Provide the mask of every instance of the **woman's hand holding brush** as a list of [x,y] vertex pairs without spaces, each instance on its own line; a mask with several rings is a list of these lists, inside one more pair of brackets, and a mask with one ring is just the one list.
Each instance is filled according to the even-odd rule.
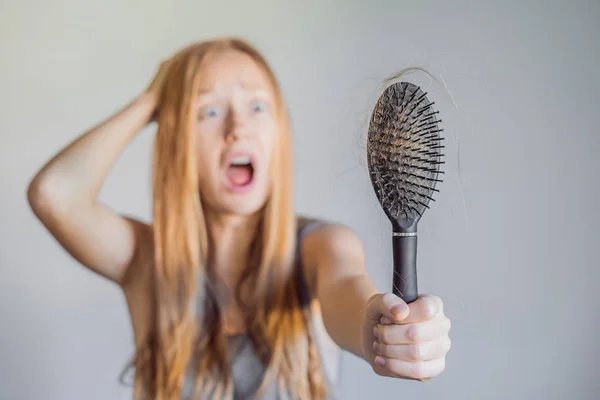
[[451,324],[449,318],[445,316],[443,309],[443,303],[439,297],[428,295],[423,295],[409,305],[392,293],[373,295],[369,300],[366,310],[363,323],[363,358],[369,361],[377,375],[409,379],[425,380],[436,376],[444,371],[446,356],[450,349],[451,345],[449,334]]

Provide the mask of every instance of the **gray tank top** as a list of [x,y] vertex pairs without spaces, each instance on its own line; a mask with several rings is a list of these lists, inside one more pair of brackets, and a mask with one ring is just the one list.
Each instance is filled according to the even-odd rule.
[[[233,400],[242,400],[255,399],[254,395],[261,384],[266,367],[258,357],[250,340],[245,334],[230,336],[229,341],[230,350],[232,355],[231,369],[234,391]],[[326,379],[328,394],[327,399],[334,399],[334,389],[338,380],[341,351],[328,334],[319,313],[312,313],[312,327]],[[307,233],[324,223],[318,220],[299,217],[298,222],[297,247],[297,265],[301,267],[300,246]],[[282,397],[276,384],[273,384],[265,390],[258,400],[292,400],[286,394]],[[194,373],[190,370],[188,377],[184,383],[182,398],[186,400],[197,400],[192,397]],[[309,296],[308,289],[304,281],[301,286],[305,292],[302,296]]]

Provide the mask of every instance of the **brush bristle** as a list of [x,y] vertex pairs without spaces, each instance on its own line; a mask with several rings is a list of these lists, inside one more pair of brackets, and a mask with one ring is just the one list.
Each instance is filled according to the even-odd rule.
[[372,114],[368,134],[367,155],[370,177],[377,197],[385,213],[392,222],[404,227],[415,226],[433,199],[436,183],[441,182],[439,178],[443,144],[438,125],[437,112],[419,87],[408,82],[399,82],[388,87],[380,97]]

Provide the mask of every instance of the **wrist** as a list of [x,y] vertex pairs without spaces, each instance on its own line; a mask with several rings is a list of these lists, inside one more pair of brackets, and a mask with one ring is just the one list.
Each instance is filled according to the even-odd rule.
[[155,96],[151,93],[147,91],[144,91],[134,98],[131,105],[139,110],[143,110],[143,112],[146,117],[148,123],[152,121],[157,107],[157,101]]
[[138,95],[133,101],[137,103],[153,109],[154,110],[156,107],[157,103],[156,96],[152,93],[148,91],[144,91]]

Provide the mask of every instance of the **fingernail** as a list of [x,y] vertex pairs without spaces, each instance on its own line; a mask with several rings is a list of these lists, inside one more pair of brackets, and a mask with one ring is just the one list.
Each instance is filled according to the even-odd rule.
[[376,325],[373,330],[374,336],[377,338],[379,338],[378,328]]
[[380,345],[378,341],[374,341],[373,344],[373,349],[378,353],[380,353]]
[[384,324],[392,324],[393,321],[386,317],[382,317],[381,319],[381,323]]
[[379,356],[378,355],[375,359],[375,363],[378,364],[378,365],[383,367],[385,364],[385,359]]
[[397,304],[392,307],[390,311],[393,315],[397,317],[400,316],[405,306],[402,304]]

